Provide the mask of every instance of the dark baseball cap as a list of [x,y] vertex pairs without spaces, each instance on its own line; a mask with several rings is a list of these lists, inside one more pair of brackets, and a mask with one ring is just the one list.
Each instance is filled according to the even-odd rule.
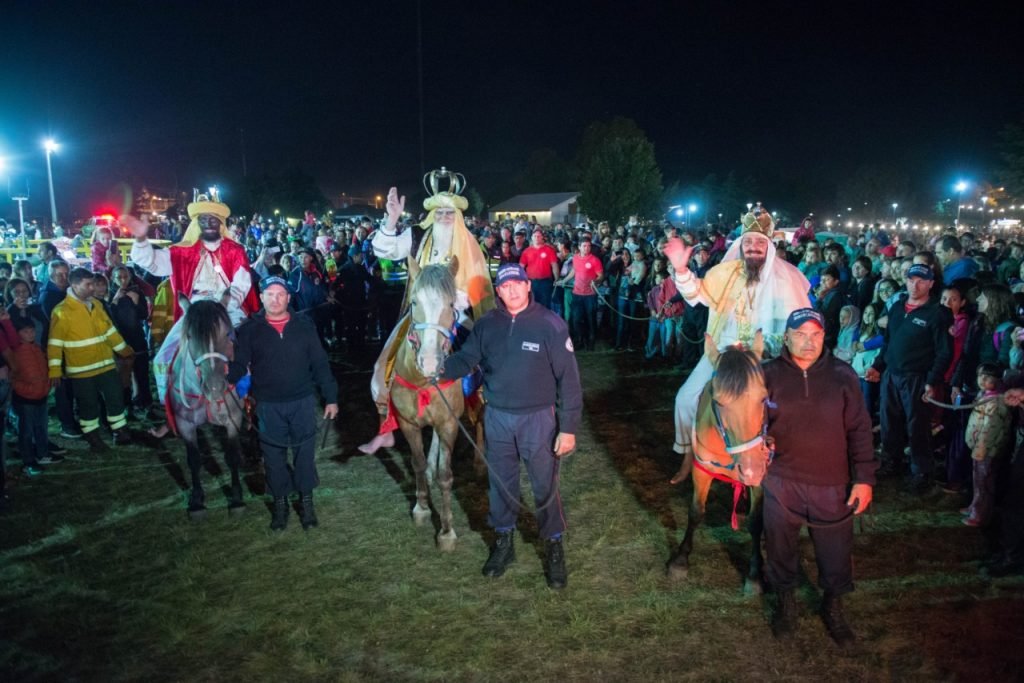
[[260,281],[260,291],[266,291],[271,286],[278,285],[286,289],[291,294],[291,287],[285,279],[277,276],[269,276]]
[[807,322],[814,322],[823,330],[825,326],[824,316],[819,312],[812,308],[801,308],[795,310],[789,315],[786,325],[787,329],[797,329]]
[[521,265],[512,263],[503,265],[498,270],[495,285],[500,286],[505,283],[511,281],[528,281],[527,273]]
[[934,275],[932,269],[928,266],[924,264],[915,264],[908,269],[906,277],[908,278],[915,277],[930,281],[934,279]]

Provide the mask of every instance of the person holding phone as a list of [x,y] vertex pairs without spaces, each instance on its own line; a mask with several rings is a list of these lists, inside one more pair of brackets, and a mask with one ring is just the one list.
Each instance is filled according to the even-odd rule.
[[825,347],[825,322],[821,313],[811,308],[800,308],[788,316],[781,355],[763,365],[768,397],[768,435],[774,442],[775,457],[763,482],[764,500],[763,516],[767,555],[767,577],[779,599],[772,627],[777,638],[790,637],[798,627],[798,609],[794,590],[799,583],[800,528],[808,525],[824,594],[822,616],[830,636],[843,649],[853,645],[857,638],[845,619],[841,597],[853,590],[852,552],[853,540],[853,518],[870,506],[878,462],[873,450],[871,421],[863,399],[857,375],[848,364],[835,358]]

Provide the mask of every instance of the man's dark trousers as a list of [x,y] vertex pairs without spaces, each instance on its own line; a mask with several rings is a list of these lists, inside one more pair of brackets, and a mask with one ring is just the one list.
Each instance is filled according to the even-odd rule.
[[[286,497],[295,489],[301,494],[309,494],[319,483],[315,467],[315,454],[318,426],[316,419],[316,398],[312,395],[295,401],[277,402],[258,401],[256,411],[260,427],[259,432],[268,488],[274,498]],[[289,466],[286,445],[290,445],[293,455],[293,463]]]
[[553,406],[532,413],[518,414],[501,411],[489,405],[485,413],[486,451],[489,468],[489,523],[495,530],[504,531],[514,528],[520,509],[520,480],[519,465],[520,459],[525,463],[534,497],[537,520],[541,537],[547,539],[561,534],[565,529],[565,517],[558,486],[559,461],[554,457],[552,449],[556,435],[556,422]]
[[909,436],[911,474],[916,478],[931,478],[934,466],[930,450],[930,417],[929,404],[924,403],[922,399],[925,390],[926,378],[924,374],[896,374],[886,371],[881,377],[880,400],[880,424],[884,453],[893,463],[901,461],[904,446],[908,441]]
[[552,278],[543,278],[541,279],[531,279],[531,291],[536,302],[549,309],[552,308],[551,304],[554,282]]
[[[799,582],[800,545],[799,540],[802,523],[810,522],[827,524],[851,515],[847,506],[848,486],[819,486],[791,481],[769,474],[764,481],[764,525],[767,555],[766,576],[776,591],[785,591],[795,589]],[[853,590],[852,567],[853,522],[852,517],[839,525],[822,528],[809,528],[809,534],[813,544],[821,588],[829,595],[840,596]]]

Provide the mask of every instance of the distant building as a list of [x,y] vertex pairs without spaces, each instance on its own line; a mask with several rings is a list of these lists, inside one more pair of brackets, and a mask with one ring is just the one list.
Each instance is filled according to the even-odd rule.
[[546,226],[550,226],[559,222],[574,224],[578,221],[578,198],[581,192],[561,192],[557,193],[523,194],[517,195],[494,206],[489,209],[489,220],[494,221],[500,221],[507,218],[511,219],[524,214],[532,221]]
[[141,191],[135,202],[135,210],[140,214],[165,215],[169,208],[176,205],[184,207],[186,195],[180,192],[176,194],[172,191],[165,192],[153,191],[144,186]]

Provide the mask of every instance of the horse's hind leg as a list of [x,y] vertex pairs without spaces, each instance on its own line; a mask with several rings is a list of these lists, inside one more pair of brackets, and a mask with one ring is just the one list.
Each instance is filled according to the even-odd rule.
[[451,456],[458,429],[457,420],[453,419],[435,428],[434,443],[438,443],[437,464],[437,480],[440,486],[442,494],[442,507],[440,516],[441,528],[438,537],[438,544],[441,551],[454,551],[457,536],[453,528],[452,497],[453,474],[451,463]]
[[427,462],[424,452],[422,429],[414,424],[400,420],[400,424],[403,434],[410,446],[413,467],[416,483],[416,495],[417,501],[412,510],[412,516],[416,525],[420,526],[428,522],[432,516],[429,505],[429,492],[427,476]]
[[692,550],[694,533],[702,522],[705,514],[707,497],[712,479],[701,471],[694,469],[692,478],[694,489],[688,516],[687,527],[684,538],[673,557],[668,563],[667,572],[669,578],[675,580],[687,579],[689,566],[688,558]]
[[748,519],[748,526],[751,536],[752,548],[749,571],[744,584],[744,593],[748,595],[760,595],[763,591],[762,579],[763,565],[763,556],[761,550],[761,542],[764,527],[763,510],[763,494],[762,487],[750,487],[750,515]]
[[241,450],[238,432],[232,424],[227,427],[228,438],[227,448],[225,454],[225,460],[230,470],[231,475],[230,494],[228,506],[229,514],[235,515],[245,511],[245,506],[243,499],[243,491],[239,472],[241,461]]

